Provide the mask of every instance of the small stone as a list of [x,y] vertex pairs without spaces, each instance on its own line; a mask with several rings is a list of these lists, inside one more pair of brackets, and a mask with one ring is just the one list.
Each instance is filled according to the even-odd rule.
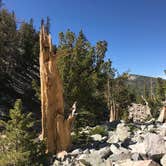
[[57,158],[63,160],[64,158],[67,154],[67,152],[66,151],[62,151],[57,154]]
[[55,160],[54,161],[53,166],[59,166],[60,162],[61,161]]
[[148,131],[153,131],[154,129],[154,125],[149,125],[148,127]]
[[76,155],[82,153],[82,150],[80,149],[76,149],[72,151],[71,154]]
[[146,128],[146,126],[145,125],[141,125],[141,130],[145,130]]
[[91,150],[87,149],[83,151],[83,154],[89,154],[91,152],[89,151]]
[[91,135],[91,139],[92,137],[94,141],[101,141],[102,140],[102,136],[99,134],[94,134],[96,135]]

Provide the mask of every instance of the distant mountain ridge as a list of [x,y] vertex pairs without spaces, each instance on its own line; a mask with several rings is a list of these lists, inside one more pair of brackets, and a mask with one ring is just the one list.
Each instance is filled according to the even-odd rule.
[[159,77],[157,78],[155,77],[146,76],[134,74],[130,74],[129,77],[128,81],[127,82],[128,86],[130,87],[136,92],[141,95],[146,94],[144,93],[149,93],[150,91],[154,94],[155,94],[157,86],[157,81]]

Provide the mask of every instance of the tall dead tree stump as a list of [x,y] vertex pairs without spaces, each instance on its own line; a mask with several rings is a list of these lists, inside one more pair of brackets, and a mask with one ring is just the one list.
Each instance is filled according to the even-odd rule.
[[46,139],[47,151],[53,153],[57,153],[68,149],[71,143],[71,130],[72,124],[75,118],[76,104],[75,102],[73,106],[71,114],[69,115],[68,119],[64,119],[64,111],[63,90],[63,86],[58,69],[57,64],[58,53],[57,55],[53,50],[53,48],[50,34],[49,34],[45,30],[43,23],[41,26],[40,35],[40,56],[39,60],[40,62],[40,72],[41,94],[41,100],[42,122],[42,139]]

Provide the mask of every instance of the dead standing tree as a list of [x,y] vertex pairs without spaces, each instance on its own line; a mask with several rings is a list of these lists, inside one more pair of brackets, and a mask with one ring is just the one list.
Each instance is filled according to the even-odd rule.
[[41,100],[42,122],[42,139],[46,139],[47,151],[53,153],[57,153],[68,149],[71,143],[71,130],[72,124],[75,118],[76,105],[76,101],[73,105],[71,113],[68,118],[69,119],[64,120],[64,111],[63,90],[62,83],[56,62],[57,62],[58,54],[56,54],[53,50],[53,48],[50,34],[46,32],[44,27],[44,23],[42,23],[40,33],[40,71],[41,93]]
[[113,95],[111,93],[110,81],[108,77],[107,84],[107,90],[106,95],[107,101],[107,105],[110,112],[109,113],[109,122],[111,122],[119,119],[119,108],[117,103],[116,105]]

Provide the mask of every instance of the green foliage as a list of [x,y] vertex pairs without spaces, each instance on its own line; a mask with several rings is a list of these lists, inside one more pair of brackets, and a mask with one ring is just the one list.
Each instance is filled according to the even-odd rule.
[[157,81],[157,87],[156,91],[157,99],[163,101],[166,99],[166,81],[161,78],[158,78]]
[[34,80],[32,80],[32,88],[35,92],[35,96],[39,101],[41,99],[40,92],[40,88],[36,81]]
[[[0,46],[0,64],[1,62],[0,71],[3,72],[11,72],[14,67],[16,61],[17,49],[18,44],[17,40],[18,40],[16,27],[15,16],[13,13],[9,13],[6,9],[1,9],[3,10],[0,10]],[[6,56],[7,55],[9,56]]]
[[[65,111],[67,112],[75,100],[78,102],[78,114],[77,121],[80,125],[75,125],[78,127],[82,125],[91,125],[95,124],[99,122],[99,117],[101,121],[103,116],[105,109],[106,111],[106,106],[104,96],[104,88],[106,81],[106,74],[104,70],[104,66],[106,62],[104,62],[105,53],[107,49],[107,44],[105,41],[101,41],[97,42],[96,46],[91,46],[90,42],[86,38],[81,30],[78,36],[77,36],[72,32],[69,29],[65,34],[61,32],[59,35],[59,45],[57,50],[57,54],[59,54],[58,64],[61,76],[62,76],[64,88],[65,107]],[[82,116],[85,115],[85,117]]]
[[101,136],[106,136],[108,133],[105,127],[100,126],[96,126],[96,127],[92,129],[90,133],[91,135],[98,134],[103,135]]
[[15,14],[10,12],[6,9],[2,7],[0,11],[0,56],[0,86],[0,101],[6,109],[5,113],[9,112],[7,110],[11,107],[13,102],[18,98],[21,98],[27,110],[29,109],[33,111],[40,110],[39,106],[38,101],[35,96],[34,90],[32,88],[31,83],[34,79],[38,84],[39,80],[39,59],[38,61],[39,53],[39,36],[38,32],[34,28],[32,19],[28,22],[22,22],[17,28],[16,18]]
[[110,108],[112,103],[115,103],[115,108],[116,106],[117,111],[119,111],[119,118],[122,119],[127,120],[128,114],[128,113],[127,109],[130,104],[136,100],[135,94],[134,94],[126,83],[128,79],[128,73],[124,73],[121,75],[116,76],[118,77],[112,78],[108,77],[108,82],[106,90],[106,94],[108,102],[107,101],[108,108]]
[[14,108],[9,111],[10,120],[7,121],[9,122],[1,121],[1,125],[3,125],[4,129],[0,136],[1,137],[0,142],[0,165],[14,165],[18,165],[22,166],[26,165],[47,165],[48,161],[47,162],[47,157],[45,154],[45,146],[44,142],[39,142],[34,139],[38,137],[37,136],[33,130],[34,122],[32,118],[32,114],[31,113],[25,114],[22,113],[23,108],[22,107],[22,103],[20,99],[15,102]]
[[82,147],[80,146],[84,147],[89,144],[89,143],[93,141],[93,140],[90,136],[90,134],[83,132],[78,132],[73,135],[72,136],[72,144],[75,146]]
[[133,133],[138,130],[139,130],[136,126],[132,124],[128,124],[129,130],[132,134]]
[[151,109],[151,113],[153,117],[157,119],[159,116],[160,111],[159,111],[162,106],[162,104],[160,100],[154,100],[149,98],[148,101],[149,106]]

